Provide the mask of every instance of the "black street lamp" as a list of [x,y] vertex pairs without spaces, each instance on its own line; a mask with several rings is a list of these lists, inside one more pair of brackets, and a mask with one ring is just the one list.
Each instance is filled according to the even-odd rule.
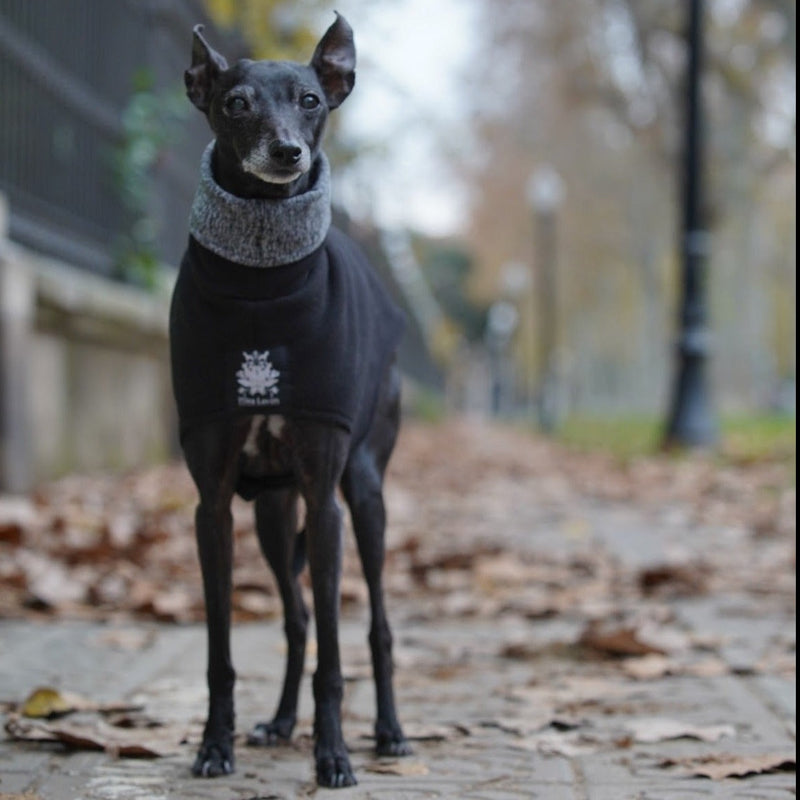
[[706,279],[710,237],[705,224],[703,202],[703,138],[701,88],[703,37],[703,0],[689,0],[688,51],[684,169],[684,213],[682,233],[682,298],[679,317],[679,334],[677,346],[677,370],[664,441],[664,446],[711,446],[718,440],[718,430],[709,395],[707,368],[709,341],[707,317]]

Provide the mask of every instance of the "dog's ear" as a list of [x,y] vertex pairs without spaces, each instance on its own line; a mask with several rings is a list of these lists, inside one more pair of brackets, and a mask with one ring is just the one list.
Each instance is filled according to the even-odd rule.
[[209,45],[202,35],[203,25],[198,24],[193,29],[192,58],[191,67],[184,72],[184,79],[188,98],[197,108],[205,113],[209,110],[211,91],[213,84],[221,72],[229,68],[226,59]]
[[318,78],[325,94],[328,107],[332,109],[338,107],[352,91],[355,81],[355,64],[356,60],[353,33],[352,29],[344,17],[336,13],[336,19],[323,36],[316,48],[310,63]]

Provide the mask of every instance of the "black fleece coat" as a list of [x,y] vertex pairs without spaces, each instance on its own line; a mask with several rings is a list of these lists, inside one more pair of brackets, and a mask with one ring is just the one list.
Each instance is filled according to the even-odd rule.
[[248,414],[274,414],[325,421],[338,425],[351,433],[354,446],[369,432],[381,379],[398,345],[404,325],[403,316],[381,284],[357,243],[332,226],[322,246],[306,257],[291,264],[261,268],[241,265],[215,254],[190,237],[173,294],[170,317],[170,337],[173,387],[178,409],[182,440],[192,427],[218,417]]

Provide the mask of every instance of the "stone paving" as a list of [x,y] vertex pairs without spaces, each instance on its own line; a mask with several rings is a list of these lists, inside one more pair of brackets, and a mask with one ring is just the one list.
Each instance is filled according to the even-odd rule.
[[[681,798],[727,798],[765,800],[796,797],[795,770],[716,780],[692,776],[685,760],[711,756],[784,755],[789,762],[795,755],[794,603],[735,593],[677,598],[666,603],[676,627],[695,642],[712,641],[722,668],[636,680],[619,670],[619,663],[589,662],[565,654],[559,643],[575,640],[583,623],[568,616],[539,619],[504,616],[437,619],[421,598],[408,597],[393,604],[399,710],[416,752],[406,760],[376,759],[371,750],[372,689],[366,643],[367,614],[362,607],[344,614],[341,635],[346,686],[344,730],[360,784],[331,793],[314,787],[312,771],[310,679],[303,683],[298,729],[291,745],[270,750],[238,747],[236,774],[203,782],[188,775],[204,711],[205,634],[202,627],[136,623],[0,621],[0,701],[22,700],[37,685],[51,685],[102,701],[134,700],[174,733],[174,754],[155,759],[125,759],[101,752],[67,751],[58,746],[0,740],[0,800],[257,800],[336,796],[337,800],[437,798],[581,800],[677,800]],[[591,519],[591,530],[573,538],[544,533],[526,545],[539,554],[588,545],[611,552],[623,568],[659,562],[669,548],[724,548],[726,541],[702,540],[679,525],[656,524],[650,516],[624,505],[598,504],[584,511]],[[283,642],[280,622],[239,624],[233,637],[237,672],[237,726],[241,733],[271,714],[283,672]],[[705,741],[686,738],[648,740],[635,736],[637,721],[665,718],[723,733]],[[539,718],[540,700],[552,692],[561,697],[560,715]],[[525,643],[527,656],[509,658],[508,643]]]

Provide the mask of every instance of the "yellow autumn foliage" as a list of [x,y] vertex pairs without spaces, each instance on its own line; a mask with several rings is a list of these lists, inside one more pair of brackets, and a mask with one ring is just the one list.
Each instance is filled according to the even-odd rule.
[[309,57],[317,40],[317,35],[309,24],[313,14],[321,10],[321,3],[314,1],[288,4],[283,0],[206,0],[205,5],[210,16],[222,28],[238,30],[252,50],[252,56],[257,59],[271,59],[304,60]]

